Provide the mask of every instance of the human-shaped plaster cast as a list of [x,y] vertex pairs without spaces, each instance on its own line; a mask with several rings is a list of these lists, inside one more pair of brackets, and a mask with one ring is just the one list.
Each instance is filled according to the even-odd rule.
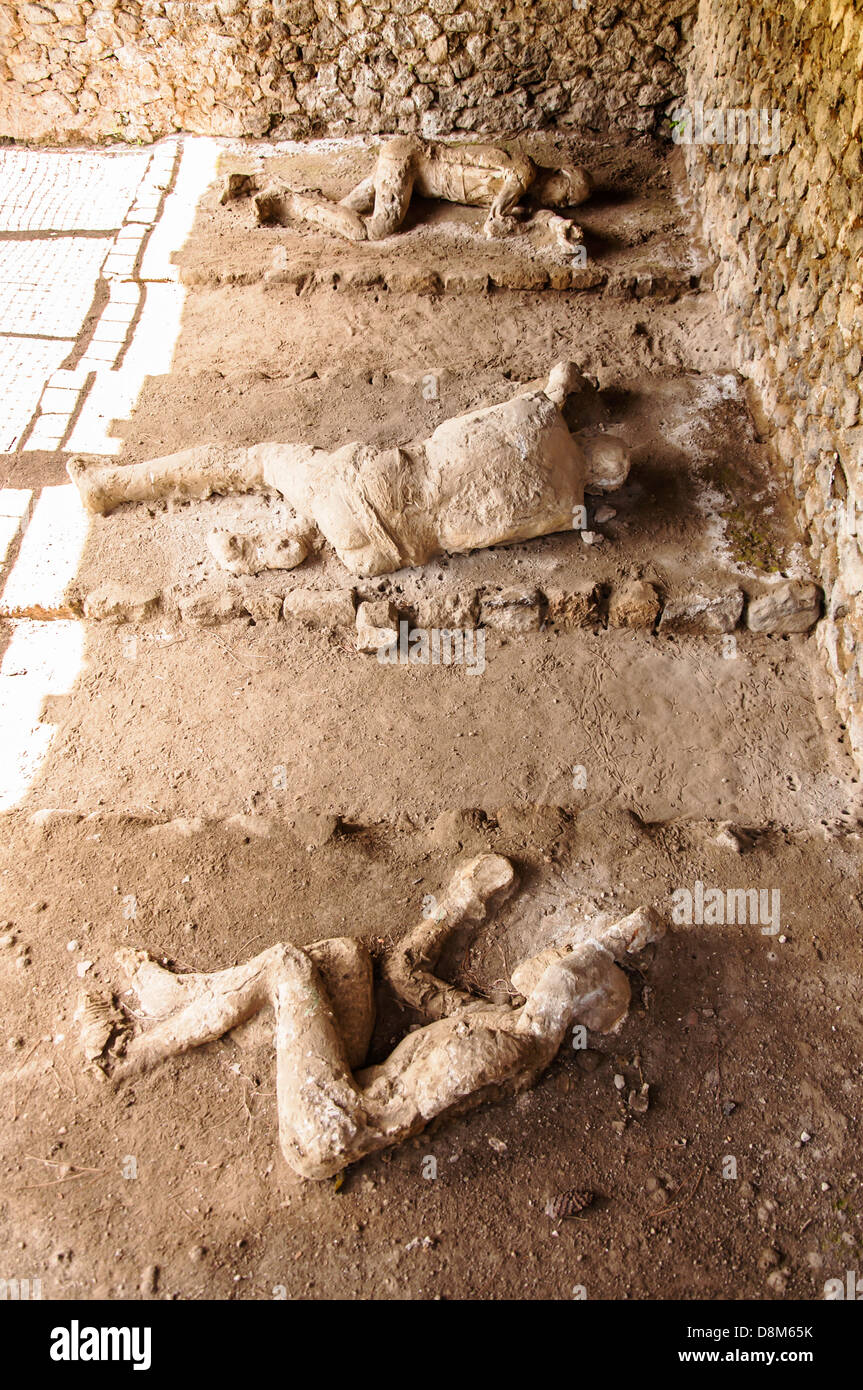
[[[470,206],[489,208],[483,231],[492,238],[517,230],[516,208],[524,197],[542,209],[577,206],[591,195],[591,179],[582,167],[541,168],[522,153],[487,144],[453,144],[424,141],[413,135],[389,139],[381,148],[374,171],[338,202],[271,185],[255,195],[256,216],[261,223],[283,222],[287,216],[305,220],[354,241],[375,241],[394,234],[403,224],[413,194]],[[581,230],[569,219],[557,218],[552,221],[560,244],[573,250],[582,240]],[[252,191],[254,176],[233,174],[228,177],[222,201]]]
[[619,963],[662,935],[663,925],[653,910],[641,908],[615,924],[606,917],[592,924],[595,936],[575,946],[557,946],[523,962],[511,976],[516,1003],[497,1005],[443,982],[434,972],[443,947],[456,927],[479,927],[516,888],[516,874],[507,858],[485,853],[460,866],[431,920],[424,920],[383,959],[383,976],[397,996],[425,1020],[379,1065],[363,1067],[374,1023],[371,959],[363,943],[346,937],[323,941],[304,949],[284,944],[274,945],[243,965],[209,974],[173,974],[142,952],[126,950],[117,954],[140,1004],[134,1015],[150,1025],[133,1037],[111,1074],[120,1083],[169,1057],[217,1039],[269,1006],[274,1014],[279,1134],[284,1159],[304,1178],[331,1177],[352,1162],[420,1132],[434,1117],[529,1087],[550,1064],[573,1023],[606,1033],[617,1029],[629,1011],[630,983]]
[[[330,543],[350,573],[373,577],[423,563],[440,553],[459,553],[573,529],[573,518],[583,510],[585,492],[606,492],[621,486],[630,471],[629,449],[611,434],[573,436],[561,411],[567,399],[590,386],[574,362],[559,362],[545,384],[526,388],[507,401],[446,420],[426,439],[384,449],[352,441],[332,453],[304,444],[263,443],[246,448],[223,445],[195,446],[174,455],[134,465],[88,467],[84,460],[73,457],[67,468],[89,512],[106,513],[123,503],[249,492],[277,492],[293,509],[297,520],[276,546],[279,568],[294,567],[323,539]],[[224,532],[210,543],[224,567],[254,573],[254,560],[245,555],[243,538]]]

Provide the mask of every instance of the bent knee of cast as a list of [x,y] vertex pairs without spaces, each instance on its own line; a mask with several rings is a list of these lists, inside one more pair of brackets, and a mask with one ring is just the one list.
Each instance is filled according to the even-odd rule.
[[327,944],[337,951],[346,962],[355,965],[364,964],[371,960],[370,952],[365,944],[361,939],[352,937],[333,937],[326,939]]
[[282,987],[303,982],[307,984],[312,981],[316,968],[314,961],[305,951],[288,943],[277,943],[263,951],[259,958],[262,968],[260,984],[263,995],[268,996],[277,1007],[277,1018]]
[[399,228],[404,216],[404,209],[390,205],[385,207],[382,211],[376,210],[367,220],[365,224],[366,237],[370,241],[380,240],[394,234]]
[[385,140],[381,147],[379,159],[388,162],[398,162],[411,159],[422,152],[422,142],[418,137],[410,135],[395,136]]

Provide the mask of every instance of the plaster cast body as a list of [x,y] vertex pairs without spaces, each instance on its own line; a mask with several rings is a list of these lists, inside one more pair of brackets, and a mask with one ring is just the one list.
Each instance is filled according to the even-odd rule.
[[[339,203],[276,186],[266,188],[255,196],[256,216],[261,223],[281,221],[290,216],[305,220],[354,241],[377,240],[394,234],[404,222],[413,192],[428,198],[489,209],[484,228],[487,237],[504,235],[516,229],[515,208],[527,193],[539,207],[577,206],[589,196],[592,184],[585,170],[575,167],[541,169],[526,155],[491,145],[425,142],[412,135],[390,139],[381,148],[374,172],[359,183]],[[560,219],[559,241],[573,246],[581,242],[581,231],[568,219]],[[249,176],[231,175],[222,200],[249,190]]]
[[485,853],[458,869],[432,921],[424,920],[383,961],[383,976],[399,998],[423,1016],[425,1025],[408,1034],[383,1063],[362,1069],[374,1022],[371,959],[362,943],[350,938],[322,941],[304,950],[287,944],[274,945],[246,964],[209,975],[174,975],[141,952],[118,952],[139,1001],[137,1013],[152,1024],[133,1038],[113,1073],[116,1080],[128,1079],[172,1055],[217,1039],[268,1006],[274,1010],[280,1144],[287,1162],[305,1178],[327,1178],[365,1155],[397,1143],[423,1129],[433,1117],[529,1086],[552,1061],[573,1022],[604,1032],[615,1030],[626,1016],[630,999],[629,979],[616,963],[660,937],[664,928],[652,910],[642,908],[615,924],[603,923],[596,937],[574,947],[549,949],[523,963],[513,974],[513,987],[526,997],[521,1005],[495,1005],[445,983],[434,972],[443,947],[454,927],[481,924],[516,888],[516,875],[507,858]]
[[[137,465],[88,467],[81,459],[70,460],[69,471],[89,512],[106,513],[122,503],[174,498],[203,498],[215,493],[275,491],[290,505],[298,517],[278,562],[285,569],[299,563],[320,537],[329,542],[350,572],[371,577],[422,563],[443,552],[462,552],[572,529],[574,513],[583,506],[585,491],[609,491],[626,481],[630,455],[622,443],[609,434],[580,440],[571,434],[560,410],[567,398],[587,383],[574,363],[557,363],[544,387],[528,388],[505,402],[444,421],[429,438],[385,450],[353,441],[332,453],[302,444],[263,443],[247,448],[206,445]],[[212,552],[235,573],[268,567],[252,556],[242,537],[211,541]]]

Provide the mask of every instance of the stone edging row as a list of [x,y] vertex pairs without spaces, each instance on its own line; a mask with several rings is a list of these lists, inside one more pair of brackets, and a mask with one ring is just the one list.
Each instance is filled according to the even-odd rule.
[[504,635],[530,634],[543,628],[638,629],[664,634],[721,635],[742,628],[755,633],[779,635],[809,632],[822,614],[822,592],[818,585],[803,579],[783,580],[749,596],[738,586],[693,591],[664,597],[656,585],[645,579],[628,579],[612,583],[588,581],[566,589],[526,587],[449,588],[408,602],[384,596],[369,598],[351,587],[330,589],[292,588],[286,595],[237,583],[193,593],[174,602],[157,591],[106,582],[88,594],[81,607],[84,618],[97,621],[142,623],[173,609],[182,621],[199,628],[247,616],[256,622],[286,620],[321,629],[356,629],[358,649],[372,652],[398,638],[401,620],[428,630],[468,630],[481,627]]

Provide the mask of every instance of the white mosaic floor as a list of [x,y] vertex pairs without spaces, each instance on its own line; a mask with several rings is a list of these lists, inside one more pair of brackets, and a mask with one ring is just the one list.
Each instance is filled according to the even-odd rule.
[[[51,152],[7,149],[0,152],[0,229],[7,231],[109,231],[122,225],[147,174],[153,155],[151,150],[109,152]],[[172,141],[157,147],[162,150],[177,143]]]
[[75,338],[93,301],[94,289],[112,242],[111,237],[68,237],[70,238],[0,241],[0,334],[44,338]]
[[[164,332],[154,336],[150,345],[137,340],[151,328],[145,304],[158,300],[169,324],[178,324],[184,296],[171,257],[188,233],[199,197],[214,175],[218,149],[213,141],[186,138],[165,140],[147,150],[56,152],[0,148],[0,453],[38,450],[116,454],[121,446],[110,430],[114,421],[128,418],[145,375],[169,370]],[[134,380],[127,361],[135,362]]]

